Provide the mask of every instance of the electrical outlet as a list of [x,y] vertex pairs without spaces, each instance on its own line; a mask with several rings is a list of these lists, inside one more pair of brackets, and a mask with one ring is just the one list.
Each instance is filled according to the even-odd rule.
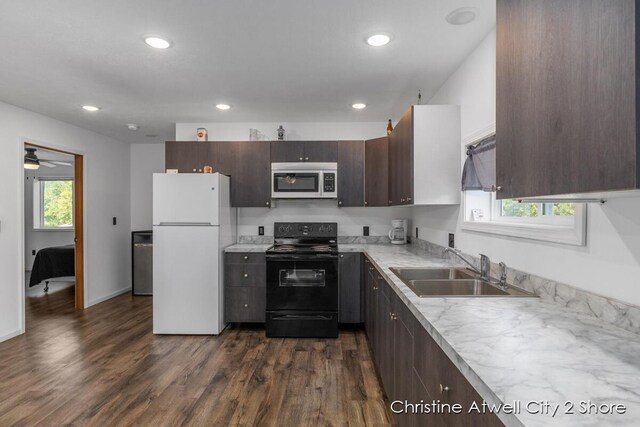
[[36,254],[36,250],[32,250],[31,253],[34,257]]
[[363,226],[363,236],[369,236],[369,226]]
[[419,229],[417,226],[415,229],[415,238],[418,238],[419,236]]
[[450,248],[454,248],[455,246],[455,237],[453,233],[449,233],[448,241],[448,245]]
[[117,219],[118,218],[114,217],[112,219],[112,225],[115,225],[113,226],[117,225]]
[[264,226],[259,226],[258,229],[258,234],[259,236],[263,236],[264,234]]

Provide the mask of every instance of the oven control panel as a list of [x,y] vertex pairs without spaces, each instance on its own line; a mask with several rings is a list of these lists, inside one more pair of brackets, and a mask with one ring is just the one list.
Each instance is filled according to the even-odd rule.
[[337,223],[308,223],[274,223],[274,237],[279,238],[297,238],[314,237],[337,238]]
[[336,179],[336,174],[334,173],[324,173],[323,176],[324,183],[323,184],[323,193],[334,193],[336,187],[335,183]]

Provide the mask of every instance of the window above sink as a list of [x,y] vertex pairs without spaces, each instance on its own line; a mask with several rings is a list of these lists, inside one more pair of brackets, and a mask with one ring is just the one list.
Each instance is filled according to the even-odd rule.
[[[468,190],[463,192],[462,203],[463,218],[461,228],[470,231],[571,245],[582,246],[586,245],[586,222],[587,206],[583,203],[521,203],[514,199],[497,200],[495,192],[488,192],[480,190]],[[466,139],[464,145],[468,146],[476,143],[496,133],[494,124]],[[499,150],[497,143],[495,150]]]

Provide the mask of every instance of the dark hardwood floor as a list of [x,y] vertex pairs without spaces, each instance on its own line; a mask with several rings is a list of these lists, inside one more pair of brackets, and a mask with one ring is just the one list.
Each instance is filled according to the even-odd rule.
[[369,352],[364,331],[345,329],[337,340],[299,339],[266,339],[261,328],[233,327],[218,337],[154,336],[151,331],[151,298],[122,295],[78,313],[74,312],[73,287],[43,297],[26,298],[27,334],[0,344],[0,425],[284,425],[385,425],[391,422]]

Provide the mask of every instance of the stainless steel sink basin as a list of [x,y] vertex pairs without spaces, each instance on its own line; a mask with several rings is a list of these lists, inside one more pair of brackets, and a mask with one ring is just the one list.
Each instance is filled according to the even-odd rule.
[[509,285],[503,288],[499,284],[480,279],[476,273],[470,270],[462,268],[389,268],[397,276],[419,297],[537,297],[535,295]]
[[404,281],[407,280],[433,280],[448,279],[452,280],[457,279],[474,279],[478,277],[476,273],[468,269],[462,268],[391,268],[390,270]]

